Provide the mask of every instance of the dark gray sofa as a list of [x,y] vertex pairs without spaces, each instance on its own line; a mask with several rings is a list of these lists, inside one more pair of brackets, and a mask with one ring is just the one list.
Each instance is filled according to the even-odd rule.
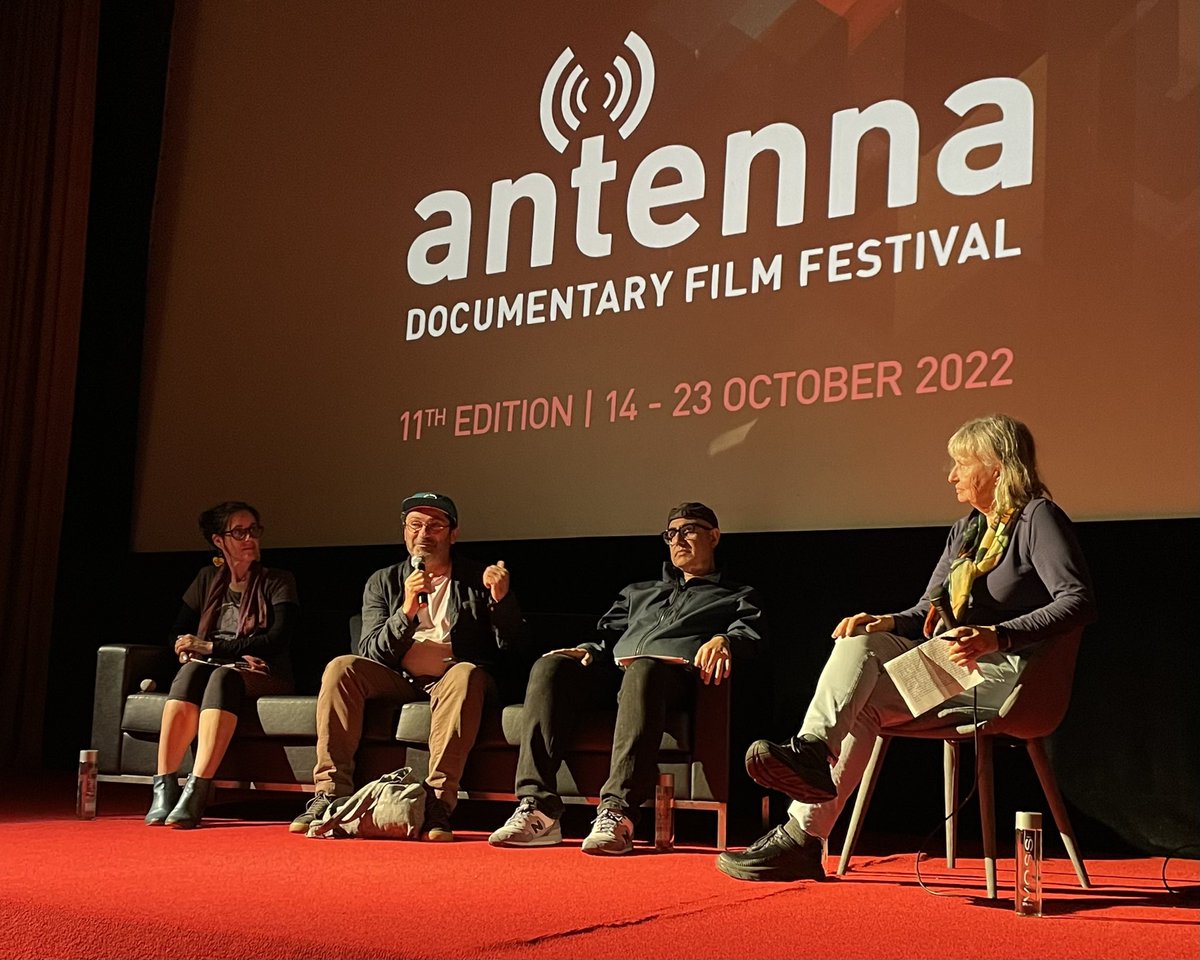
[[[100,780],[149,783],[155,771],[158,735],[166,692],[179,665],[166,645],[108,644],[98,650],[91,746],[99,751]],[[315,751],[315,683],[298,686],[313,691],[286,696],[268,696],[247,704],[216,778],[219,786],[275,790],[311,790]],[[659,772],[674,774],[677,808],[709,810],[717,816],[717,848],[725,849],[729,780],[730,730],[730,685],[706,686],[698,681],[695,710],[670,713],[660,749]],[[362,783],[408,764],[423,776],[428,763],[429,704],[372,702],[367,707],[361,744],[356,759],[356,780]],[[514,802],[514,780],[522,704],[514,701],[500,709],[488,710],[462,779],[460,798]],[[559,774],[558,790],[566,802],[595,804],[607,774],[615,714],[615,709],[590,713],[580,727]],[[528,616],[533,632],[560,642],[565,630],[582,622],[575,616]],[[508,684],[510,700],[520,701],[524,678]],[[358,637],[358,617],[350,623],[351,651]],[[187,772],[193,759],[189,750],[181,770]],[[155,690],[142,691],[145,680],[153,681]],[[309,674],[319,676],[319,665]]]

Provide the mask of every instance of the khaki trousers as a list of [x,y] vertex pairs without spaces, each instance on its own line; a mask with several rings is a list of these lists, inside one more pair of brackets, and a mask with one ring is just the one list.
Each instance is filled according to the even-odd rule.
[[354,792],[354,758],[361,739],[364,710],[368,700],[384,699],[399,704],[429,699],[431,715],[429,774],[425,782],[450,810],[455,808],[461,776],[469,753],[477,738],[483,706],[496,687],[487,671],[465,661],[452,665],[442,677],[423,685],[375,661],[350,654],[332,660],[324,670],[316,710],[317,739],[314,783],[316,792],[344,796]]
[[919,644],[915,641],[889,633],[872,633],[837,639],[821,675],[799,732],[814,735],[825,741],[836,759],[831,772],[838,796],[822,804],[790,803],[789,814],[808,835],[827,839],[847,799],[859,785],[879,733],[897,725],[939,727],[946,723],[937,714],[946,707],[969,706],[975,697],[980,707],[1000,707],[1018,680],[1024,663],[1014,655],[994,653],[979,659],[979,668],[985,679],[975,690],[962,693],[915,720],[885,669],[884,663]]

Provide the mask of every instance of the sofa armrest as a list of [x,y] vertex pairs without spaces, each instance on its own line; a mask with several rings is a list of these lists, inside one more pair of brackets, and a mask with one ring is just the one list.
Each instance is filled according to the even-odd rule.
[[98,751],[98,764],[100,773],[120,773],[121,725],[126,697],[137,690],[142,680],[151,678],[162,688],[169,683],[176,660],[169,648],[162,646],[123,644],[107,644],[98,649],[92,724],[91,746]]
[[693,758],[692,771],[692,797],[708,798],[727,803],[729,796],[731,734],[730,729],[731,701],[731,682],[728,678],[719,684],[704,684],[697,673],[697,688],[695,702]]

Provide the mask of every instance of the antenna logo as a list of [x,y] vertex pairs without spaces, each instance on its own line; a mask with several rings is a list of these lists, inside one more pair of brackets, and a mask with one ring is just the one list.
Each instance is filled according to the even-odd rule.
[[[654,60],[648,45],[636,32],[630,31],[625,40],[625,45],[638,67],[637,76],[640,80],[634,98],[635,76],[627,58],[619,52],[613,59],[613,69],[603,75],[609,87],[603,105],[623,140],[628,138],[644,118],[653,94],[655,78]],[[579,129],[581,115],[587,111],[584,95],[589,81],[570,46],[564,49],[550,69],[543,83],[539,106],[542,131],[551,147],[559,153],[564,153],[569,144],[569,134],[559,128],[559,118],[571,134]]]
[[[569,179],[573,202],[560,195],[561,177],[537,170],[493,180],[486,200],[452,188],[425,195],[412,209],[424,221],[436,220],[411,241],[407,255],[408,278],[424,287],[469,276],[473,231],[484,231],[484,272],[492,276],[508,272],[510,247],[516,248],[520,264],[537,269],[554,263],[562,208],[574,208],[574,249],[588,258],[603,259],[612,253],[614,235],[600,215],[623,216],[630,241],[649,251],[682,245],[701,228],[694,205],[712,190],[721,196],[720,220],[711,225],[725,238],[749,231],[751,179],[757,157],[772,154],[775,168],[759,166],[757,177],[775,177],[774,227],[789,227],[805,222],[810,147],[806,132],[783,118],[755,129],[735,129],[726,136],[722,170],[686,143],[660,145],[633,164],[632,173],[620,178],[617,160],[605,157],[605,134],[583,137]],[[943,106],[960,119],[983,107],[999,119],[960,125],[937,147],[936,183],[946,195],[968,197],[1025,186],[1033,182],[1035,101],[1031,90],[1020,78],[1001,76],[972,80],[950,93]],[[853,216],[858,208],[860,143],[871,130],[887,134],[886,203],[890,209],[917,204],[921,164],[921,119],[910,103],[886,98],[866,106],[840,109],[831,114],[826,134],[829,173],[824,206],[828,220]],[[584,96],[589,81],[569,46],[558,56],[541,85],[540,116],[542,132],[553,149],[564,156],[586,110]],[[614,58],[604,107],[623,140],[644,120],[654,89],[656,64],[645,41],[631,30],[624,43],[638,70],[622,52]],[[513,209],[528,204],[533,216],[528,234],[512,237]]]

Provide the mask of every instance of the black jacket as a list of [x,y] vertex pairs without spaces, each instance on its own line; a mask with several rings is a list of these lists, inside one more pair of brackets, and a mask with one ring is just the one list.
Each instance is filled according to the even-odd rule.
[[646,654],[681,657],[691,661],[700,647],[717,635],[727,636],[734,659],[760,655],[765,649],[766,626],[757,592],[753,588],[730,579],[720,572],[686,581],[678,569],[666,562],[661,580],[635,583],[626,587],[598,625],[602,640],[579,645],[597,654],[604,652],[613,658]]

